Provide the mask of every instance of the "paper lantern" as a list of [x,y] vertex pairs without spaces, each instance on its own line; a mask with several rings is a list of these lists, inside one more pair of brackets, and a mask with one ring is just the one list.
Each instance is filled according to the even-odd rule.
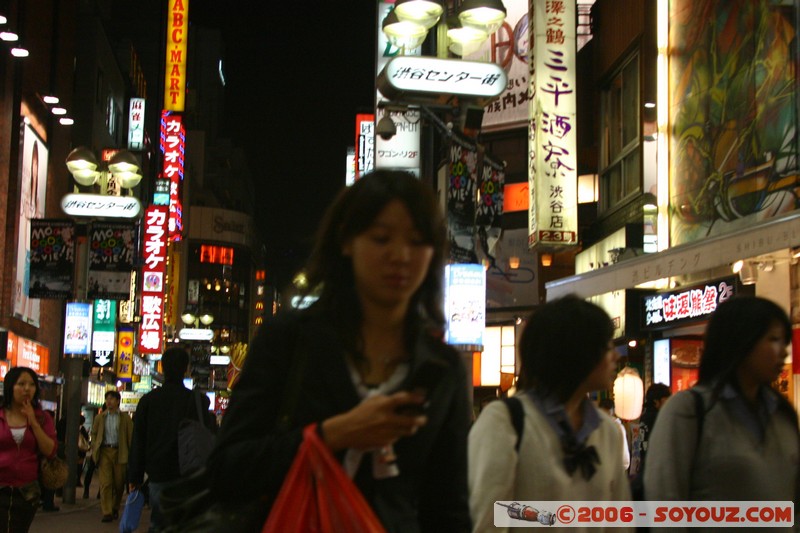
[[633,420],[637,419],[641,416],[644,394],[643,382],[637,370],[631,367],[624,367],[618,374],[613,386],[615,409],[616,416],[624,420]]

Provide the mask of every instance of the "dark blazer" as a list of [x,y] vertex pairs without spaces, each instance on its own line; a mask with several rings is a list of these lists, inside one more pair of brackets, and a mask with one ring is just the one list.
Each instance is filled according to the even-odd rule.
[[[361,401],[350,377],[342,345],[322,318],[303,313],[273,319],[262,326],[251,343],[242,373],[235,387],[209,464],[218,498],[232,502],[262,496],[270,503],[274,500],[302,439],[302,428],[352,409]],[[394,446],[400,473],[397,477],[379,480],[373,479],[370,460],[364,460],[354,480],[388,531],[410,533],[421,531],[449,532],[470,531],[467,485],[466,443],[471,417],[465,367],[458,353],[437,339],[423,335],[417,341],[409,376],[423,360],[433,357],[444,358],[451,368],[430,399],[427,424],[413,436],[400,439]],[[306,363],[299,389],[299,397],[287,431],[277,431],[276,425],[292,370],[292,364],[302,349],[305,353]]]

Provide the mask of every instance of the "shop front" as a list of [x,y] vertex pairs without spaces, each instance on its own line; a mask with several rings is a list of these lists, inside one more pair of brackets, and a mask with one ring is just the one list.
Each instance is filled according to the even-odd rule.
[[650,336],[653,356],[649,359],[653,383],[662,383],[670,386],[673,393],[689,388],[697,382],[702,351],[702,335],[708,320],[718,306],[731,298],[741,295],[755,295],[755,286],[743,284],[737,275],[707,281],[693,286],[663,291],[641,297],[638,307],[641,329]]
[[[731,232],[672,247],[657,253],[641,255],[573,276],[546,283],[547,300],[570,294],[593,300],[602,294],[634,288],[656,291],[655,295],[643,297],[639,305],[641,326],[652,342],[645,356],[645,386],[658,381],[668,384],[675,390],[688,388],[696,379],[705,325],[708,317],[723,299],[738,294],[752,294],[773,300],[789,314],[794,325],[800,323],[800,213],[796,212],[758,222]],[[799,374],[791,372],[791,365],[787,364],[780,387],[795,405],[800,405],[797,396]],[[800,343],[793,342],[791,360],[800,361]]]

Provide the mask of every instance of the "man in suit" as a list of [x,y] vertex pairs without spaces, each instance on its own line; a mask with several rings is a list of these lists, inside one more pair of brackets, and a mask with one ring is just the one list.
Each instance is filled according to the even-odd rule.
[[119,509],[125,484],[125,474],[133,430],[133,423],[129,415],[119,410],[121,395],[115,390],[106,391],[105,398],[106,409],[95,418],[92,428],[91,439],[93,446],[92,456],[97,466],[99,473],[101,498],[102,522],[109,522],[119,517]]

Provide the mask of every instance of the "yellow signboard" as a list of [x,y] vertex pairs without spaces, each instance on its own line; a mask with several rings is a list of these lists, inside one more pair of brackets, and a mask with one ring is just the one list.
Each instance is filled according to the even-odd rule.
[[166,41],[167,42],[166,53],[164,109],[171,111],[182,112],[185,106],[185,97],[188,27],[188,16],[189,0],[168,0],[169,4]]

